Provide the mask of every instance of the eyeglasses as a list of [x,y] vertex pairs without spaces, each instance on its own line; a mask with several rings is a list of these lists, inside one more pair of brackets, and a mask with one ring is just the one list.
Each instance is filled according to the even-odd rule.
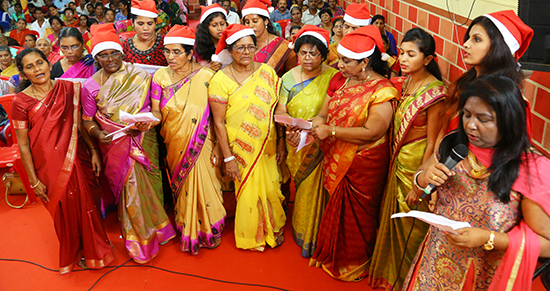
[[334,28],[343,28],[343,25],[339,24],[340,25],[334,25]]
[[240,53],[244,53],[246,49],[247,50],[252,53],[254,53],[256,50],[257,49],[256,46],[251,45],[247,46],[242,46],[236,47],[233,49]]
[[77,44],[79,45],[65,46],[60,46],[60,49],[64,51],[68,51],[70,48],[73,52],[74,51],[78,50],[81,46],[81,44]]
[[318,57],[321,53],[320,52],[314,53],[316,52],[309,52],[300,50],[298,53],[299,56],[305,58],[307,58],[309,56],[310,58],[314,58]]
[[122,53],[120,51],[116,51],[109,54],[103,54],[97,55],[98,60],[105,61],[109,59],[109,58],[116,59],[122,56]]
[[171,55],[172,54],[177,57],[183,54],[184,52],[185,54],[185,51],[175,50],[171,51],[170,49],[165,49],[167,48],[163,49],[163,54],[167,57]]

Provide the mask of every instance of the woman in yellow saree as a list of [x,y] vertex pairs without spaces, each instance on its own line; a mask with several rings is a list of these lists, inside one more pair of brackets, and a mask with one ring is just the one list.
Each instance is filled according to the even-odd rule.
[[[313,25],[306,25],[294,35],[294,47],[301,65],[292,69],[282,77],[282,81],[279,104],[276,111],[277,115],[288,115],[292,117],[307,120],[317,116],[323,105],[330,80],[338,71],[321,63],[326,59],[328,52],[329,32]],[[322,185],[322,160],[323,154],[320,148],[320,142],[316,141],[297,151],[299,130],[289,127],[287,131],[287,145],[288,153],[286,162],[295,184],[296,192],[292,221],[294,241],[301,247],[301,256],[310,257],[315,249],[319,226],[324,209],[328,200],[328,196]]]
[[[375,288],[384,287],[388,289],[400,290],[412,260],[428,229],[428,225],[420,221],[415,222],[413,231],[407,243],[407,238],[412,226],[412,219],[390,219],[391,215],[401,212],[407,212],[416,208],[418,198],[412,189],[414,173],[419,166],[429,158],[434,151],[437,138],[442,128],[439,113],[446,95],[446,89],[444,84],[441,80],[441,73],[437,64],[434,59],[435,49],[435,42],[432,36],[419,28],[413,28],[406,33],[400,47],[400,62],[402,71],[409,76],[391,79],[395,86],[401,88],[402,96],[394,117],[391,164],[382,205],[381,220],[374,252],[369,271],[369,283]],[[428,211],[427,203],[421,203],[419,210]],[[403,262],[400,268],[402,258]]]
[[210,126],[211,116],[208,101],[208,85],[214,73],[210,68],[200,66],[193,58],[194,31],[187,27],[175,24],[164,38],[164,54],[170,66],[158,70],[154,75],[151,88],[152,110],[159,110],[162,114],[162,127],[160,133],[163,137],[167,148],[167,160],[171,175],[171,184],[174,196],[177,200],[175,204],[175,214],[176,227],[182,235],[180,249],[195,255],[199,253],[199,247],[216,248],[221,242],[221,233],[224,227],[226,212],[224,208],[217,166],[220,162],[220,156],[213,156],[214,138]]
[[282,234],[286,218],[281,202],[285,199],[280,192],[277,165],[276,142],[278,138],[273,117],[278,98],[279,79],[275,71],[267,65],[257,63],[252,61],[256,45],[256,41],[253,30],[241,24],[232,24],[223,32],[216,51],[216,55],[226,48],[233,59],[232,63],[216,73],[212,79],[209,88],[210,100],[218,142],[222,151],[227,176],[235,181],[235,193],[237,202],[235,218],[235,240],[238,248],[263,251],[266,245],[276,247],[284,241]]

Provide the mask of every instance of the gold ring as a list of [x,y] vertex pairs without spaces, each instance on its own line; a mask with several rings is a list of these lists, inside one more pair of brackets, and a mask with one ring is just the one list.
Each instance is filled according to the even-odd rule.
[[434,175],[432,179],[434,182],[438,176],[436,175]]

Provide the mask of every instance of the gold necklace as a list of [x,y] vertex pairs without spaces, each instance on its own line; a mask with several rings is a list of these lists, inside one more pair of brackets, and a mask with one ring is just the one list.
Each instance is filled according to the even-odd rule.
[[[410,95],[411,96],[413,96],[421,87],[430,74],[430,72],[428,72],[428,73],[421,82],[418,86]],[[402,101],[405,96],[410,84],[412,83],[412,78],[413,77],[409,76],[409,80],[407,83],[407,87],[406,85],[405,90],[402,91]]]
[[[234,73],[233,64],[234,63],[231,63],[230,68],[230,69],[232,76],[236,82],[237,82],[240,87],[244,86],[239,82],[236,77]],[[252,72],[254,72],[255,68],[255,64],[253,62],[253,68]],[[245,80],[246,82],[246,79]]]
[[45,98],[45,95],[42,99],[38,99],[38,96],[37,98],[35,93],[34,86],[35,85],[31,85],[31,90],[33,97],[34,98],[44,105],[46,109],[47,108],[52,104],[53,100],[53,99],[52,97],[52,102],[51,100],[49,105],[48,103],[47,105],[41,100]]
[[488,169],[482,164],[478,164],[477,159],[473,153],[473,152],[469,151],[467,158],[471,168],[470,173],[471,176],[477,179],[481,179],[485,178],[490,174]]
[[[190,70],[186,77],[183,78],[188,78],[189,80],[187,95],[183,107],[179,107],[179,106],[175,92],[172,98],[174,98],[176,108],[183,112],[186,107],[190,95],[191,83],[192,85],[192,80],[189,76],[192,74],[193,70],[193,61],[191,61],[191,65]],[[172,81],[174,81],[174,70],[172,70]]]
[[[370,79],[370,78],[373,72],[373,70],[371,69],[369,74],[365,80],[360,84],[363,85]],[[339,95],[336,111],[337,110],[339,109],[340,101],[341,103],[341,98],[343,94],[343,91],[342,94]],[[343,87],[345,90],[347,87],[348,83],[351,78],[347,78],[345,83]]]

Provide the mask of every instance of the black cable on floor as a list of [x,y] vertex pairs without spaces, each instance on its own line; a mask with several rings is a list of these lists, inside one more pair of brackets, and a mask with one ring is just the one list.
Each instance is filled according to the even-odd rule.
[[[221,280],[203,276],[187,273],[174,271],[154,266],[146,265],[124,265],[131,261],[131,258],[129,260],[120,265],[112,266],[107,266],[104,268],[113,268],[101,276],[88,290],[89,291],[93,289],[101,279],[102,279],[108,274],[120,268],[151,268],[170,273],[180,275],[202,279],[221,283],[254,287],[266,288],[276,290],[286,291],[290,291],[290,290],[278,287],[267,285],[248,283]],[[34,262],[25,260],[0,258],[0,261],[5,261],[20,262],[34,265],[49,271],[54,272],[59,272],[59,270],[53,269],[46,267]],[[91,271],[89,270],[80,269],[78,270],[73,270],[73,272],[84,271]]]

